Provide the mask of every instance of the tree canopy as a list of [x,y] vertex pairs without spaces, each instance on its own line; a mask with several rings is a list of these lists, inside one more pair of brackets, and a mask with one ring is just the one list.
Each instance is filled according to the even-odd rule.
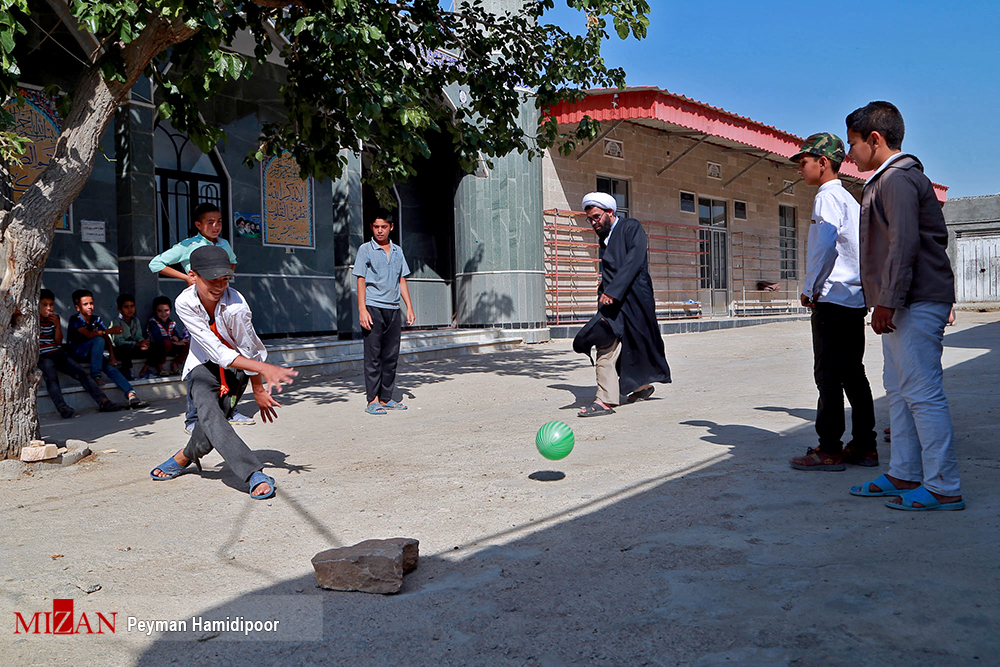
[[[221,129],[203,123],[197,108],[229,81],[245,77],[277,47],[288,71],[282,91],[287,119],[263,126],[259,150],[249,160],[290,151],[306,175],[337,178],[345,163],[340,149],[366,150],[372,159],[367,178],[378,188],[409,177],[416,159],[429,154],[427,136],[431,131],[450,134],[460,166],[471,172],[481,157],[497,157],[514,151],[535,152],[557,144],[570,151],[577,141],[594,136],[594,124],[584,122],[569,135],[544,115],[535,133],[518,125],[518,109],[527,94],[541,110],[561,99],[574,98],[585,88],[624,86],[624,71],[606,67],[600,51],[612,28],[620,38],[645,37],[649,9],[645,0],[568,0],[568,5],[586,14],[586,32],[577,36],[544,20],[553,0],[455,2],[449,7],[437,0],[126,0],[94,1],[75,0],[67,4],[73,16],[100,43],[91,60],[106,82],[126,82],[137,63],[154,79],[162,96],[158,112],[177,129],[188,134],[206,152],[222,138]],[[16,94],[19,73],[14,48],[29,9],[27,0],[0,0],[0,86],[6,95]],[[156,24],[175,33],[172,43],[152,54],[146,45]],[[229,48],[242,32],[250,33],[257,47],[251,59]],[[445,101],[442,90],[460,86],[465,103],[454,108]],[[86,91],[68,89],[65,105],[85,103]],[[17,137],[7,137],[8,154],[18,152]],[[139,51],[149,62],[129,62]]]

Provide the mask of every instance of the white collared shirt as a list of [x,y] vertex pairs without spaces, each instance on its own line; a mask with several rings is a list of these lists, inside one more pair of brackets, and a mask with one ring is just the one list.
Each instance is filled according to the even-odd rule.
[[860,275],[859,228],[860,206],[853,196],[845,189],[838,178],[821,185],[815,197],[807,247],[807,266],[802,293],[819,301],[833,303],[851,308],[863,308],[865,304]]
[[[254,329],[252,322],[252,312],[242,295],[231,287],[227,287],[215,309],[215,324],[219,334],[232,348],[226,346],[210,328],[210,318],[197,293],[197,287],[192,285],[183,290],[175,301],[175,311],[191,336],[191,347],[182,374],[184,380],[195,367],[210,361],[226,369],[239,356],[262,362],[267,359],[267,351]],[[256,374],[246,371],[250,375]]]
[[895,153],[885,160],[875,171],[872,175],[866,182],[866,185],[872,181],[877,175],[883,171],[895,160],[905,154],[901,151],[896,153]]

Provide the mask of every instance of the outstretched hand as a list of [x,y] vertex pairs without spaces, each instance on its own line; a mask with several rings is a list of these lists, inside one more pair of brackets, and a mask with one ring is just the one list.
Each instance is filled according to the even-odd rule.
[[254,386],[253,391],[254,399],[258,406],[261,419],[266,423],[272,422],[278,417],[275,408],[280,408],[280,403],[264,388],[263,384]]
[[264,368],[259,371],[262,389],[269,394],[275,390],[280,393],[284,384],[291,384],[293,380],[299,373],[292,368],[286,368],[277,366],[270,364],[263,364]]

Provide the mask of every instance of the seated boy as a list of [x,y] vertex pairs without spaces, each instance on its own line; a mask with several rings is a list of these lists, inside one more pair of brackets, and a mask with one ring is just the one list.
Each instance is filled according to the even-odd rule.
[[280,392],[283,384],[290,384],[298,373],[294,370],[265,363],[267,352],[253,328],[251,311],[243,296],[229,285],[233,270],[226,252],[215,245],[197,248],[192,254],[189,275],[194,282],[176,298],[177,314],[191,335],[191,352],[185,364],[183,375],[189,382],[189,396],[197,410],[198,420],[185,448],[150,472],[154,482],[176,478],[193,460],[200,470],[199,459],[216,448],[233,472],[247,485],[252,499],[267,499],[275,494],[275,480],[262,472],[262,463],[236,434],[228,420],[249,382],[264,422],[274,421],[279,403],[270,395],[273,387]]
[[49,396],[62,418],[66,419],[74,417],[75,410],[65,402],[58,379],[58,372],[62,372],[78,380],[95,401],[101,412],[111,412],[119,410],[123,406],[113,403],[81,366],[71,359],[62,348],[62,331],[60,318],[54,311],[54,293],[47,289],[41,289],[40,294],[39,312],[40,316],[40,334],[38,367],[42,372]]
[[[109,335],[123,332],[121,327],[106,329],[100,317],[94,314],[95,306],[92,292],[88,290],[75,290],[72,296],[77,313],[69,321],[69,352],[71,356],[84,363],[89,364],[90,375],[98,385],[104,384],[101,378],[102,371],[107,374],[126,397],[130,408],[137,409],[149,406],[138,398],[132,386],[116,367],[117,363]],[[105,361],[104,354],[106,347],[110,352],[109,359]]]
[[[155,369],[156,373],[162,376],[167,375],[178,375],[185,362],[189,348],[189,341],[188,334],[171,319],[171,307],[170,298],[163,296],[157,296],[153,302],[154,315],[149,320],[147,330],[150,343],[148,362],[148,366]],[[173,355],[169,373],[162,369],[168,355]]]
[[[114,354],[119,361],[119,368],[126,379],[130,380],[134,379],[132,371],[133,363],[136,359],[145,359],[149,345],[148,337],[144,339],[141,324],[135,314],[136,307],[134,297],[130,294],[121,294],[117,299],[119,317],[111,320],[111,329],[121,328],[123,332],[116,334],[111,334]],[[148,370],[148,365],[144,364],[140,376]]]

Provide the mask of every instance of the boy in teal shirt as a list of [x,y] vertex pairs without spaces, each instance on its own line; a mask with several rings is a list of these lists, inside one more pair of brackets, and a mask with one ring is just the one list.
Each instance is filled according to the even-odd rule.
[[[151,271],[167,277],[183,280],[190,285],[194,283],[187,273],[190,266],[190,255],[196,248],[208,245],[216,245],[226,250],[234,270],[237,260],[230,244],[220,236],[222,229],[222,214],[218,207],[209,203],[202,203],[197,206],[194,213],[195,225],[200,233],[180,242],[151,260],[149,266]],[[172,264],[180,264],[184,272],[171,268]]]

